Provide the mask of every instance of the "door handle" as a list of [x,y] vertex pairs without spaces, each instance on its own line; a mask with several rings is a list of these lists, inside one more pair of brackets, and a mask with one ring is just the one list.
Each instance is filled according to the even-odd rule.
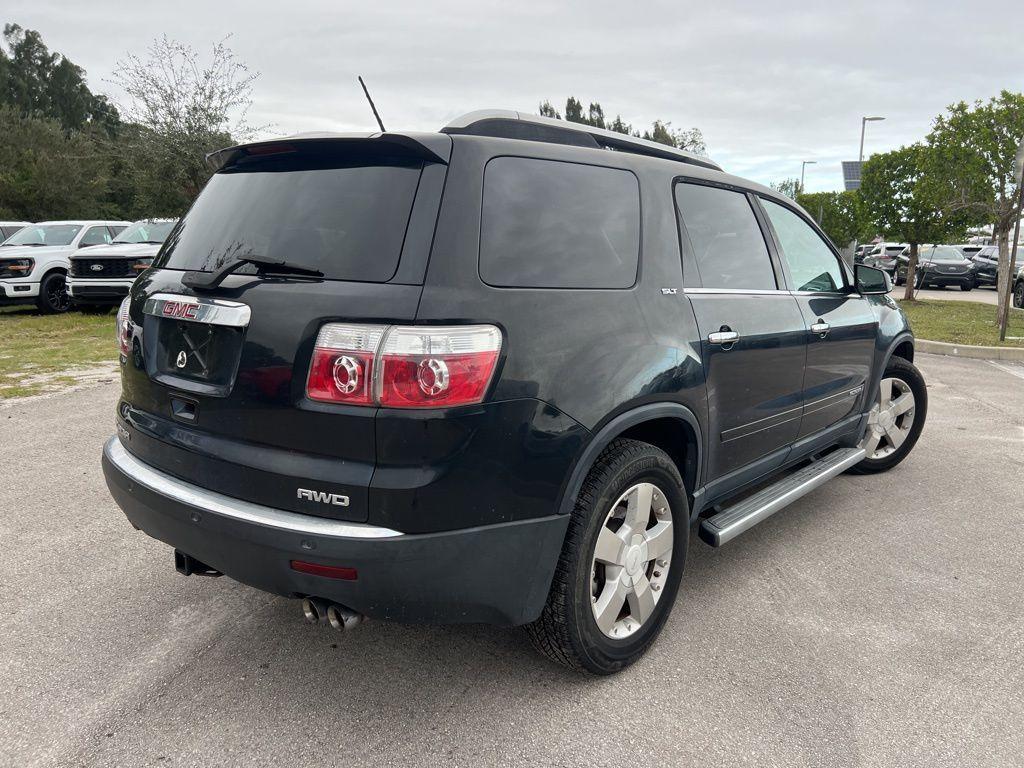
[[730,331],[725,331],[713,332],[708,335],[708,342],[717,345],[730,345],[739,340],[740,336],[737,332],[729,330]]
[[819,335],[823,337],[827,335],[830,329],[830,324],[819,319],[820,320],[810,326],[810,331],[814,334]]

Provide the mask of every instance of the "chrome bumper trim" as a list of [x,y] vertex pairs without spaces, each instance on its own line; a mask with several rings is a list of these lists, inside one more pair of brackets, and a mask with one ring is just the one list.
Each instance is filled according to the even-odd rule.
[[115,435],[104,445],[104,455],[111,464],[133,481],[160,495],[198,509],[238,521],[274,528],[294,533],[331,537],[375,539],[402,537],[402,533],[388,528],[316,517],[277,509],[234,498],[187,483],[162,472],[132,456]]

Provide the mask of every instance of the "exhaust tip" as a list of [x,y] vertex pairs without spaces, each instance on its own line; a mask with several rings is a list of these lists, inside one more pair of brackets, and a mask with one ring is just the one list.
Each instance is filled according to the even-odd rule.
[[343,606],[332,604],[327,608],[327,620],[334,629],[340,631],[350,631],[355,628],[363,622],[364,616],[349,609]]
[[306,598],[302,599],[302,609],[305,620],[311,624],[319,624],[325,621],[327,612],[324,604],[320,601],[314,598]]

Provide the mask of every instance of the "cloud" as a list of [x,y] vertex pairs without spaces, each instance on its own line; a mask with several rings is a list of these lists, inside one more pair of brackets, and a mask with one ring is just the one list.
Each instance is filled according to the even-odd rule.
[[535,2],[326,2],[129,3],[100,0],[82,4],[44,0],[8,0],[6,18],[40,31],[48,45],[87,69],[92,87],[120,98],[108,81],[117,59],[163,33],[203,49],[228,34],[238,56],[261,74],[250,119],[253,124],[273,123],[283,133],[307,130],[369,130],[374,122],[354,77],[364,75],[387,127],[434,130],[458,114],[480,108],[508,108],[534,111],[543,98],[561,104],[570,93],[642,128],[657,119],[703,130],[711,155],[730,171],[766,183],[798,175],[801,159],[818,160],[806,170],[809,190],[840,188],[840,160],[856,159],[862,114],[883,114],[888,120],[868,126],[867,152],[883,150],[922,139],[934,117],[952,102],[988,98],[1003,88],[1024,91],[1024,48],[1011,20],[1019,12],[1010,0],[817,3],[716,1],[707,3]]

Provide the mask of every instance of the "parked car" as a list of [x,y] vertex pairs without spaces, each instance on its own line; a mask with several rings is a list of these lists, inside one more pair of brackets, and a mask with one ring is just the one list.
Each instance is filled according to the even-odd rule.
[[[951,246],[934,245],[919,247],[917,270],[914,277],[916,288],[957,286],[963,291],[971,291],[975,285],[975,277],[973,264],[963,256],[959,249]],[[906,283],[910,257],[908,249],[898,257],[896,284],[901,285]]]
[[998,271],[999,255],[997,246],[983,246],[970,257],[974,270],[976,285],[996,287],[998,282]]
[[24,227],[0,245],[0,304],[35,303],[41,311],[51,313],[67,311],[71,303],[66,290],[66,276],[70,265],[69,256],[80,248],[111,242],[130,222],[89,220],[85,221],[55,221],[32,224]]
[[973,257],[979,252],[987,246],[979,244],[955,244],[950,247],[958,248],[967,260],[973,260]]
[[866,255],[874,248],[873,244],[863,244],[856,247],[854,254],[854,264],[862,264]]
[[874,245],[861,261],[865,265],[875,267],[887,272],[894,281],[898,255],[907,247],[907,243],[884,242]]
[[1013,287],[1013,304],[1015,307],[1024,309],[1024,264],[1017,271]]
[[99,245],[81,249],[70,257],[70,270],[67,282],[68,293],[75,306],[85,308],[101,308],[118,305],[128,293],[136,277],[150,266],[164,241],[176,223],[177,219],[147,219],[135,222],[126,228],[107,245]]
[[315,134],[242,145],[211,154],[214,175],[117,314],[122,385],[114,437],[104,446],[102,464],[110,492],[135,527],[173,547],[181,574],[226,575],[272,593],[301,598],[306,619],[348,630],[365,616],[404,622],[525,624],[540,652],[572,668],[606,675],[634,662],[660,633],[676,598],[693,523],[705,542],[718,547],[843,471],[884,472],[908,456],[926,419],[927,391],[914,362],[914,339],[883,272],[861,265],[850,269],[804,209],[772,189],[725,173],[709,159],[622,134],[511,112],[467,114],[437,133]]
[[0,244],[1,244],[24,227],[29,225],[31,223],[29,222],[0,221]]

